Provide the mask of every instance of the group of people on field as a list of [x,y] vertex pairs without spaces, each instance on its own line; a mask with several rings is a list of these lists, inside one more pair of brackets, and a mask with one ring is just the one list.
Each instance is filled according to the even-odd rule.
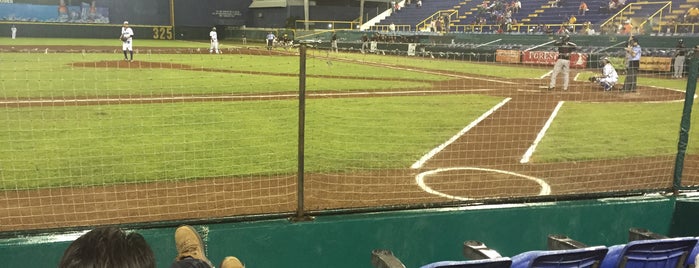
[[[570,41],[570,36],[564,35],[559,41],[555,42],[558,52],[557,58],[551,74],[548,90],[555,90],[558,75],[562,73],[563,77],[563,81],[562,90],[568,90],[569,82],[569,74],[571,57],[577,48],[576,44]],[[637,77],[640,67],[640,63],[642,55],[642,49],[637,38],[631,35],[626,43],[626,47],[624,47],[625,61],[625,77],[623,85],[620,90],[624,92],[637,92]],[[619,78],[617,71],[608,57],[601,58],[602,67],[600,73],[590,78],[589,80],[598,84],[606,91],[612,90],[617,83]],[[683,78],[686,58],[689,52],[684,43],[683,39],[679,39],[673,57],[672,78],[678,79]],[[699,45],[696,45],[694,54],[699,55]]]

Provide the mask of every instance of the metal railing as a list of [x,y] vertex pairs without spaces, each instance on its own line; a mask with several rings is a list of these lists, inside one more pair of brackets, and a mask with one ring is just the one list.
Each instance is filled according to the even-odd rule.
[[668,12],[671,12],[672,2],[670,1],[662,1],[660,2],[650,2],[630,3],[626,5],[620,10],[608,19],[604,21],[604,22],[600,24],[600,28],[604,27],[608,24],[618,20],[619,24],[620,23],[627,19],[630,19],[626,12],[631,10],[635,7],[647,5],[652,5],[665,4],[655,12],[654,15],[648,17],[650,18],[660,13],[665,9],[668,9]]

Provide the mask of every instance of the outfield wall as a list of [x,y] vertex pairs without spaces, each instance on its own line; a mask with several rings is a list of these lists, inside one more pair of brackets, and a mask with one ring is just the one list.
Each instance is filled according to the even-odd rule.
[[[329,267],[343,268],[371,267],[370,256],[373,249],[390,249],[409,267],[416,267],[438,260],[463,260],[462,243],[467,240],[479,240],[508,257],[528,250],[545,249],[547,234],[564,234],[589,245],[610,245],[626,243],[628,236],[628,229],[632,227],[643,228],[671,236],[699,236],[699,227],[693,221],[699,210],[699,198],[648,196],[577,201],[483,206],[329,216],[318,216],[314,221],[293,223],[285,219],[230,223],[209,223],[195,226],[205,233],[208,257],[217,264],[224,256],[235,255],[245,261],[248,266],[261,268],[268,267]],[[79,235],[72,233],[14,237],[0,240],[0,256],[8,267],[54,267],[68,244]],[[154,250],[160,267],[167,268],[176,255],[173,237],[175,226],[136,230],[144,235]],[[41,252],[41,257],[37,259],[37,252]]]

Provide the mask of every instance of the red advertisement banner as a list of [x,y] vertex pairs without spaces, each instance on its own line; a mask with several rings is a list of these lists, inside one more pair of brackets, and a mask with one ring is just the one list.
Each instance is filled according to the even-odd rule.
[[[554,65],[556,61],[558,56],[558,52],[550,51],[525,51],[522,58],[522,63],[528,64],[549,65]],[[588,55],[580,53],[572,53],[570,62],[571,64],[570,68],[585,68],[587,64]]]

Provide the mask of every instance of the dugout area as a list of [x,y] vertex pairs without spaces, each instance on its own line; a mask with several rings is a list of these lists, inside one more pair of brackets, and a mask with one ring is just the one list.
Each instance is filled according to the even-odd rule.
[[[627,243],[629,228],[643,228],[672,237],[683,236],[696,236],[699,232],[695,217],[699,212],[699,197],[690,196],[669,197],[658,195],[589,200],[480,206],[342,215],[319,216],[308,222],[292,222],[287,219],[270,219],[251,222],[228,222],[193,224],[203,235],[207,249],[207,256],[215,263],[229,255],[236,255],[250,267],[371,267],[371,250],[376,249],[389,249],[399,256],[407,267],[415,267],[439,260],[465,260],[462,254],[462,243],[467,240],[486,241],[490,248],[496,249],[504,256],[512,256],[528,250],[546,249],[547,234],[565,234],[589,245],[610,245]],[[76,229],[75,232],[27,235],[20,237],[0,239],[0,256],[7,267],[55,267],[68,243],[85,231]],[[160,226],[146,229],[129,229],[143,234],[155,252],[158,267],[169,267],[176,254],[173,234],[176,226]]]

